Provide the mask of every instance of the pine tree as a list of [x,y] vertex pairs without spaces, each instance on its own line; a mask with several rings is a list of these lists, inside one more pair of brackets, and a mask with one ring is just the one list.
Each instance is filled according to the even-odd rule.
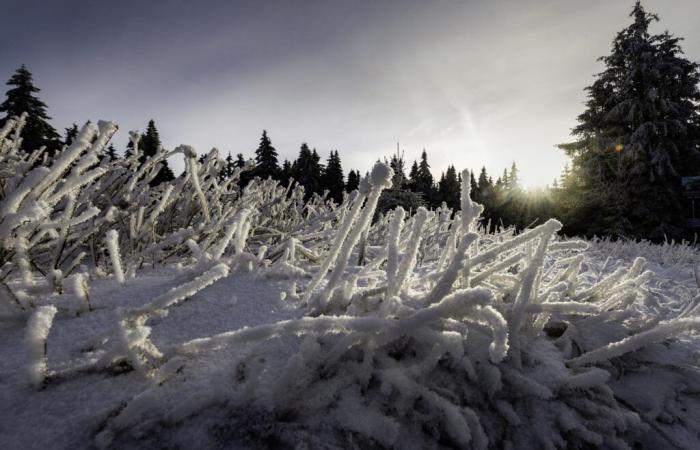
[[276,149],[272,146],[271,141],[267,134],[267,130],[263,130],[259,145],[255,152],[255,156],[256,166],[254,171],[254,175],[264,179],[271,177],[274,179],[279,179],[279,174],[278,155]]
[[320,164],[320,158],[315,150],[311,151],[306,143],[302,143],[299,155],[292,165],[292,174],[294,178],[300,185],[304,187],[306,198],[310,198],[314,193],[322,194],[322,168]]
[[[139,144],[139,161],[143,164],[147,159],[156,155],[161,147],[161,141],[153,119],[150,119],[148,123],[146,131],[141,137]],[[151,180],[150,184],[154,186],[174,179],[174,175],[168,164],[167,159],[161,162],[162,167],[156,176]]]
[[478,180],[477,184],[477,188],[479,192],[482,202],[488,202],[488,197],[489,199],[491,193],[490,191],[493,185],[489,178],[485,167],[482,167]]
[[345,188],[347,192],[351,192],[354,190],[358,189],[360,181],[360,176],[359,171],[351,170],[348,174],[346,186]]
[[417,191],[418,181],[418,165],[416,161],[414,160],[409,173],[408,181],[408,185],[411,190],[416,191]]
[[403,189],[407,183],[407,179],[405,173],[405,161],[404,157],[403,152],[399,150],[399,147],[397,143],[396,153],[392,155],[389,161],[389,164],[392,169],[394,173],[392,180],[392,189]]
[[288,186],[290,181],[293,177],[292,170],[292,164],[286,159],[285,159],[282,166],[280,174],[280,183],[284,186]]
[[456,170],[454,166],[450,165],[440,180],[439,187],[440,200],[446,203],[448,207],[455,209],[459,209],[460,199],[460,185],[458,179]]
[[[240,188],[244,188],[254,177],[251,173],[251,171],[246,171],[241,173],[239,178],[238,185]],[[238,168],[242,168],[246,166],[246,161],[242,153],[238,153],[234,162],[234,166]]]
[[649,25],[659,17],[647,13],[638,1],[631,12],[633,23],[618,33],[613,41],[611,54],[602,58],[606,68],[587,89],[588,97],[585,111],[578,117],[579,125],[573,130],[578,142],[559,146],[572,158],[571,178],[566,194],[572,197],[567,201],[577,208],[576,214],[564,220],[569,232],[602,233],[661,239],[665,236],[680,237],[683,231],[683,210],[680,177],[700,173],[700,114],[698,110],[700,73],[698,64],[683,58],[679,39],[666,32],[656,35],[649,33]]
[[478,186],[473,170],[470,170],[470,196],[472,200],[476,202],[481,203],[481,199],[479,190]]
[[437,197],[434,185],[434,180],[431,172],[426,150],[424,149],[421,154],[420,162],[418,163],[415,186],[415,190],[420,193],[421,193],[425,201],[432,206],[438,206],[441,201],[437,201]]
[[519,170],[516,165],[515,161],[513,161],[511,167],[510,172],[507,173],[508,188],[512,190],[516,190],[520,189]]
[[34,85],[31,74],[23,64],[7,82],[7,86],[15,86],[6,92],[7,99],[0,106],[0,113],[5,113],[5,117],[0,120],[0,129],[7,120],[13,117],[18,117],[23,113],[27,112],[27,120],[22,132],[23,143],[22,148],[27,152],[32,152],[43,146],[50,157],[61,147],[60,138],[58,133],[49,123],[50,118],[46,112],[47,105],[35,95],[41,90]]
[[235,162],[230,152],[230,150],[224,160],[223,166],[220,171],[218,177],[218,182],[222,182],[228,179],[232,176],[235,169]]
[[64,144],[68,146],[72,144],[74,140],[77,136],[79,131],[78,128],[77,124],[73,123],[71,127],[67,128],[65,128],[65,135]]
[[106,154],[109,158],[110,161],[115,161],[118,157],[118,156],[114,147],[112,143],[110,143],[107,148],[106,150]]
[[326,166],[323,176],[323,188],[328,190],[330,198],[334,200],[337,203],[342,202],[344,190],[345,190],[344,177],[340,158],[337,151],[331,151]]

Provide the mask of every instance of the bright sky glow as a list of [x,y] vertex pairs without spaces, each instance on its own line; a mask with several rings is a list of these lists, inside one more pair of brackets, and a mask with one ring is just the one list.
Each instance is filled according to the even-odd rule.
[[[58,128],[89,119],[114,119],[122,126],[116,142],[123,151],[129,129],[144,129],[148,119],[154,118],[166,148],[187,142],[203,152],[214,146],[225,152],[252,154],[262,129],[266,128],[282,159],[295,159],[302,141],[317,149],[325,160],[331,149],[338,149],[345,169],[367,170],[377,158],[392,153],[399,141],[410,164],[426,148],[436,177],[452,162],[459,169],[485,167],[495,178],[515,159],[526,187],[547,184],[561,172],[566,157],[553,145],[570,140],[569,132],[583,108],[584,88],[602,68],[597,58],[608,53],[613,35],[628,23],[633,1],[594,0],[585,2],[539,1],[342,1],[260,2],[124,1],[116,2],[5,0],[0,21],[0,78],[7,79],[24,62],[32,72]],[[661,16],[661,26],[686,39],[684,46],[688,58],[700,61],[700,3],[696,0],[646,0],[645,7]]]

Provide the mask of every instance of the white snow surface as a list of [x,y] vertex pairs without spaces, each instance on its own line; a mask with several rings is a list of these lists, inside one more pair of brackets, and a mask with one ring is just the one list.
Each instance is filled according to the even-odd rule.
[[[95,436],[104,425],[106,419],[134,396],[153,388],[153,384],[135,371],[128,371],[121,374],[91,371],[64,379],[59,375],[42,390],[35,390],[27,376],[25,362],[25,326],[19,322],[0,323],[0,419],[0,447],[7,450],[92,448]],[[289,291],[289,281],[268,279],[252,272],[237,272],[206,288],[187,301],[170,309],[167,317],[151,319],[152,340],[159,347],[238,329],[303,317],[306,313],[297,299],[281,299],[282,294]],[[59,373],[65,362],[79,357],[89,344],[89,339],[110,327],[116,309],[143,306],[162,294],[181,274],[177,269],[161,269],[146,272],[122,285],[114,279],[105,279],[92,285],[93,311],[88,314],[59,313],[56,317],[48,341],[49,368]],[[659,260],[649,261],[649,267],[654,273],[652,287],[677,302],[680,309],[697,290],[691,265]],[[591,273],[609,274],[617,267],[631,264],[634,260],[624,253],[628,248],[619,246],[614,250],[593,243],[585,255],[584,267]],[[233,347],[198,356],[196,372],[215,373],[239,358],[243,349]],[[185,420],[175,432],[180,438],[180,444],[190,442],[193,448],[207,448],[202,429],[210,425],[205,416]],[[644,377],[636,376],[639,380],[624,388],[629,391],[629,400],[638,404],[639,409],[661,407],[653,402],[661,401]],[[236,436],[236,430],[229,430],[230,448],[253,448],[244,435]],[[354,417],[357,427],[380,427],[380,418]],[[696,436],[686,436],[687,449],[697,444]],[[182,390],[181,398],[196,397],[198,393]],[[684,256],[700,257],[700,253],[682,249]],[[142,448],[152,448],[153,441],[146,440]],[[281,348],[295,346],[294,342],[280,343]],[[288,364],[295,364],[292,351]]]
[[[428,448],[520,449],[543,448],[700,448],[700,317],[700,273],[697,247],[689,245],[567,240],[556,235],[562,224],[553,219],[517,234],[512,228],[485,234],[478,221],[482,207],[469,198],[468,177],[463,177],[461,211],[442,208],[374,215],[378,199],[391,184],[392,170],[381,162],[341,204],[305,194],[303,188],[255,178],[241,190],[237,182],[250,163],[229,173],[215,148],[198,159],[192,147],[160,151],[143,161],[136,138],[131,156],[114,160],[104,157],[105,146],[118,127],[109,121],[84,126],[75,143],[45,160],[41,151],[25,152],[19,137],[25,118],[19,117],[0,133],[0,336],[0,449],[371,448],[421,449]],[[154,187],[150,185],[163,161],[177,151],[187,154],[187,174]]]
[[[134,370],[116,376],[96,372],[66,379],[57,378],[43,390],[35,390],[27,377],[25,347],[22,343],[26,336],[23,323],[0,323],[0,447],[4,449],[74,449],[91,447],[94,436],[110,413],[132,397],[153,385]],[[300,317],[304,314],[295,304],[280,299],[280,293],[287,289],[281,283],[260,278],[252,273],[236,273],[201,291],[188,301],[170,309],[167,317],[151,320],[152,339],[158,347],[240,328]],[[165,286],[171,287],[176,270],[161,269],[127,281],[124,287],[112,279],[93,285],[91,292],[94,311],[76,318],[74,314],[60,314],[55,318],[48,342],[49,367],[58,372],[64,363],[79,356],[92,337],[107,329],[112,323],[115,308],[140,306],[148,303],[162,293]],[[230,357],[225,350],[201,359],[200,369],[211,370]],[[227,351],[235,354],[236,348]]]

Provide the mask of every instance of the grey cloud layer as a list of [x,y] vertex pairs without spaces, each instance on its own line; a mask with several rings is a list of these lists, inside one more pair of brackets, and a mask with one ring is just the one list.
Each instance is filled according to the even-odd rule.
[[[1,77],[7,78],[24,61],[33,72],[58,126],[97,117],[117,120],[124,129],[142,128],[150,117],[155,118],[167,147],[190,142],[203,152],[214,146],[225,152],[251,154],[262,128],[267,128],[283,158],[294,158],[302,141],[307,141],[325,157],[331,148],[339,148],[345,166],[366,170],[377,157],[391,153],[399,140],[410,160],[427,148],[436,173],[450,164],[477,169],[484,164],[494,174],[516,159],[528,184],[547,183],[560,172],[565,158],[553,145],[570,139],[568,133],[582,109],[583,89],[601,67],[594,59],[608,52],[612,35],[626,24],[632,1],[507,1],[475,2],[451,0],[430,2],[414,1],[187,2],[183,1],[119,2],[32,2],[11,0],[0,17]],[[700,16],[700,1],[646,1],[647,8],[660,14],[663,26],[686,38],[685,51],[690,58],[700,60],[700,26],[691,18]],[[127,135],[121,132],[118,141],[123,146]]]

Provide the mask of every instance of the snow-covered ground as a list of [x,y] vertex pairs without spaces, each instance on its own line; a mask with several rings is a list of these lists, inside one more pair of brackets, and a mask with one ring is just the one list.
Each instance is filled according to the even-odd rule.
[[[110,417],[139,393],[153,389],[153,383],[138,372],[124,368],[124,372],[90,370],[64,377],[57,375],[41,390],[34,389],[28,377],[25,344],[26,326],[21,322],[3,322],[0,331],[0,395],[3,407],[0,411],[0,439],[3,449],[65,449],[90,448]],[[236,329],[303,317],[306,311],[298,299],[287,297],[291,283],[287,280],[272,280],[257,273],[244,271],[229,276],[204,289],[183,303],[170,309],[168,316],[151,321],[153,343],[159,348]],[[105,279],[92,286],[93,311],[88,313],[60,312],[55,319],[48,340],[48,366],[59,375],[66,362],[79,358],[90,345],[91,340],[113,324],[116,309],[143,305],[159,295],[178,277],[178,270],[161,269],[144,273],[122,286],[113,279]],[[648,266],[654,274],[649,283],[651,289],[662,294],[680,308],[699,293],[692,269],[700,254],[697,250],[679,247],[675,251],[676,259],[651,259]],[[616,246],[593,243],[585,253],[584,270],[603,277],[618,267],[631,265],[633,259],[629,253],[630,244]],[[180,448],[221,447],[223,442],[213,441],[206,431],[213,425],[221,425],[222,418],[211,412],[211,423],[204,417],[189,418],[165,433],[177,435]],[[249,349],[245,346],[225,348],[197,360],[196,372],[217,373],[224,367],[229,368]],[[240,427],[240,419],[232,418],[231,429],[224,432],[229,448],[256,448],[262,445],[260,441],[251,440],[250,431]],[[638,399],[648,392],[654,400],[659,397],[656,387],[647,385],[648,378],[633,383],[630,397]],[[167,446],[162,436],[143,436],[143,448],[150,448],[160,442]],[[184,398],[198,395],[198,391],[181,390],[177,393]],[[251,420],[271,420],[261,414],[253,414]],[[697,418],[700,411],[687,411],[688,416]],[[274,427],[273,421],[259,427]],[[222,377],[220,383],[233,382]],[[642,404],[639,408],[659,406]],[[690,439],[686,448],[694,448]],[[291,357],[294,352],[291,348],[287,356]]]
[[[29,383],[26,367],[27,360],[24,342],[26,330],[22,322],[7,322],[0,325],[0,396],[3,407],[0,411],[0,444],[3,449],[72,449],[89,447],[106,418],[122,404],[151,386],[151,382],[137,372],[111,373],[89,372],[64,378],[58,377],[42,390],[36,390]],[[278,282],[262,280],[249,272],[232,275],[201,291],[189,300],[170,310],[168,316],[151,322],[153,342],[159,347],[166,347],[171,344],[235,329],[297,317],[303,314],[296,303],[280,300],[280,294],[285,288]],[[59,313],[53,323],[48,342],[49,367],[58,371],[66,362],[79,357],[89,344],[91,339],[113,325],[116,308],[142,305],[162,293],[164,286],[171,286],[174,275],[173,270],[162,270],[142,276],[120,287],[114,280],[106,280],[92,289],[94,311],[78,316],[72,313]],[[216,365],[229,357],[223,350],[202,364]]]
[[114,162],[100,156],[117,125],[106,122],[84,126],[74,143],[40,166],[34,164],[40,154],[20,151],[22,117],[0,130],[0,429],[0,449],[87,448],[506,448],[699,448],[700,411],[698,250],[689,246],[560,239],[560,225],[555,219],[517,234],[511,229],[488,235],[477,224],[482,208],[470,199],[468,172],[463,173],[460,211],[443,208],[405,212],[401,207],[375,218],[375,210],[382,191],[391,185],[392,170],[381,162],[339,206],[318,196],[305,199],[303,189],[256,178],[241,192],[236,183],[243,167],[228,179],[219,176],[223,162],[214,149],[200,161],[192,146],[177,147],[186,159],[186,175],[153,188],[148,181],[158,172],[158,162],[174,153],[163,150],[141,165],[136,132],[132,134],[134,155]]

